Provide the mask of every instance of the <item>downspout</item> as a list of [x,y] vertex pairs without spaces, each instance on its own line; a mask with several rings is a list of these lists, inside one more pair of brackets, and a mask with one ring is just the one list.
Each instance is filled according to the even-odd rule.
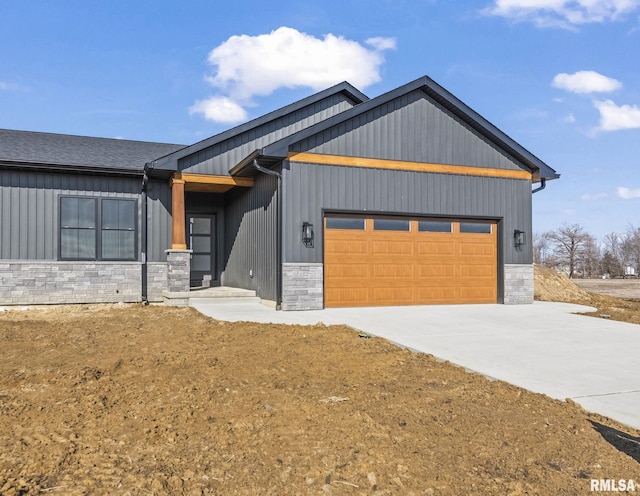
[[148,305],[147,268],[147,246],[148,242],[147,223],[147,197],[148,173],[149,163],[145,163],[141,189],[142,213],[141,230],[142,228],[141,249],[141,292],[142,302],[144,305]]
[[254,158],[253,163],[253,167],[260,172],[277,178],[277,208],[276,245],[276,309],[280,310],[282,306],[282,187],[282,174],[276,171],[265,168],[260,165],[257,158]]
[[536,193],[546,188],[546,180],[545,178],[541,178],[541,182],[540,186],[532,190],[532,194]]

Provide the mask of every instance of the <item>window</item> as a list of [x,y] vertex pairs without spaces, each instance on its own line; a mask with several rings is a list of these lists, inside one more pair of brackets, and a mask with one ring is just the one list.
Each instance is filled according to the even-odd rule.
[[477,233],[490,234],[492,231],[492,223],[472,222],[460,222],[460,233]]
[[135,260],[135,223],[136,217],[135,212],[136,202],[132,200],[102,199],[101,234],[102,241],[101,246],[101,258],[105,259],[120,260]]
[[452,233],[452,223],[449,221],[418,221],[418,231],[422,232]]
[[363,218],[332,217],[326,217],[326,228],[331,229],[361,230],[365,230],[365,219]]
[[374,230],[391,231],[410,231],[410,220],[392,219],[374,219]]
[[96,259],[96,199],[90,198],[62,198],[60,205],[60,256],[64,259]]
[[128,199],[104,199],[76,197],[60,197],[60,259],[65,260],[136,260],[136,242],[137,204],[136,200]]

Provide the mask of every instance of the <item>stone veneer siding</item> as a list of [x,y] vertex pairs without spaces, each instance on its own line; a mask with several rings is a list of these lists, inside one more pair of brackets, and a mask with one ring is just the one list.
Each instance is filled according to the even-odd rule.
[[315,310],[322,309],[324,305],[323,280],[323,264],[313,263],[284,263],[282,266],[282,310]]
[[167,255],[167,264],[168,268],[167,275],[167,284],[166,289],[170,292],[189,292],[190,288],[190,270],[191,250],[184,250],[170,249],[164,251]]
[[529,304],[533,303],[534,297],[534,270],[532,264],[504,264],[504,304]]
[[141,264],[137,262],[105,262],[4,260],[0,262],[0,305],[58,304],[79,303],[100,303],[139,302],[141,298]]
[[167,289],[168,279],[168,266],[166,262],[147,262],[147,300],[150,302],[163,302],[162,292]]

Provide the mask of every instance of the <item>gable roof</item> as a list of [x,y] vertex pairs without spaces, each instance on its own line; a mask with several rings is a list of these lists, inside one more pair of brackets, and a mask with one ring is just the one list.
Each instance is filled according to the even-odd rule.
[[[416,90],[421,90],[480,134],[530,169],[533,174],[537,173],[541,179],[555,179],[560,176],[554,170],[452,94],[428,77],[424,76],[403,86],[362,103],[352,108],[264,147],[252,155],[266,158],[270,163],[286,158],[291,145],[317,134],[397,98]],[[250,165],[251,161],[248,157],[229,171],[233,175],[242,175],[244,169]]]
[[104,138],[26,131],[0,129],[0,166],[33,167],[62,170],[111,172],[118,173],[142,173],[145,163],[165,154],[184,148],[185,145],[171,144]]
[[239,135],[282,117],[295,112],[303,108],[314,104],[334,94],[342,93],[348,98],[356,104],[360,104],[365,101],[370,100],[367,96],[347,82],[343,82],[338,84],[276,110],[261,116],[211,137],[177,151],[158,158],[153,162],[153,169],[162,169],[177,170],[177,161],[180,159]]

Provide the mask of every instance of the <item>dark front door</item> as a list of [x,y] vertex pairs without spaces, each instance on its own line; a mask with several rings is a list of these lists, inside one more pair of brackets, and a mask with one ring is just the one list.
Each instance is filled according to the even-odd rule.
[[190,278],[192,287],[211,286],[212,281],[216,280],[215,254],[216,250],[216,219],[215,215],[193,215],[187,214],[188,244],[188,249],[192,250],[191,267],[191,271]]

